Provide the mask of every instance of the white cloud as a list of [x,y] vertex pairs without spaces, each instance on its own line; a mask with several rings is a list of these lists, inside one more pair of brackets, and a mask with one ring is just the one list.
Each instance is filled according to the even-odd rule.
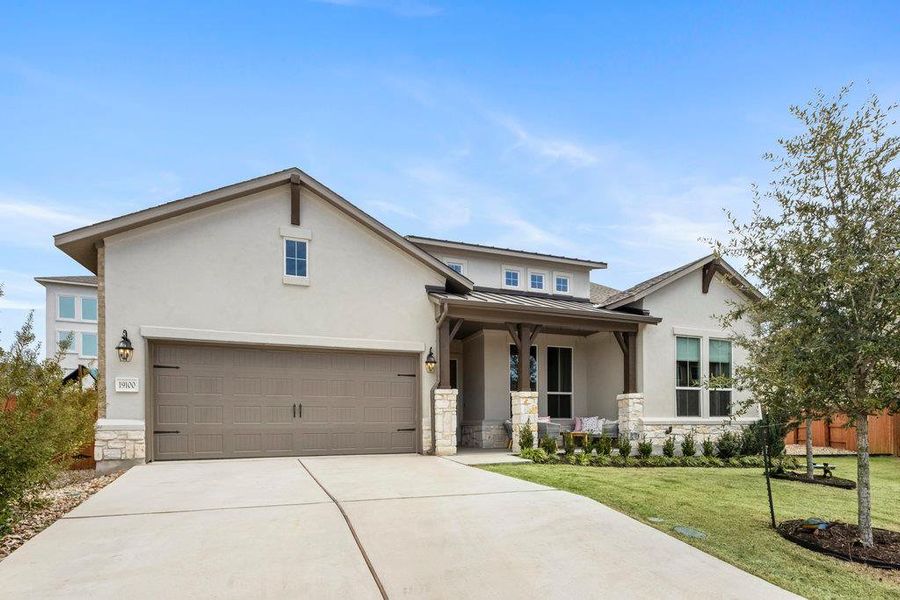
[[574,141],[558,137],[544,137],[533,134],[524,127],[514,118],[508,115],[495,114],[492,119],[504,129],[513,135],[517,141],[516,146],[527,150],[543,158],[553,161],[563,162],[575,167],[586,167],[597,164],[601,159],[601,154],[598,149],[593,149]]
[[0,269],[0,286],[4,292],[0,300],[0,309],[23,310],[39,310],[44,308],[45,302],[44,288],[34,280],[31,275],[6,269]]
[[4,245],[23,247],[42,248],[52,248],[52,236],[57,233],[73,229],[88,224],[91,220],[80,215],[54,206],[48,203],[37,203],[0,195],[0,239]]

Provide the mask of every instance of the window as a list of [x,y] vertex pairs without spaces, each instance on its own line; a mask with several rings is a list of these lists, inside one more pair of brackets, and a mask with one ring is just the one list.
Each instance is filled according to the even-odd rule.
[[[518,391],[519,377],[519,364],[518,347],[510,344],[509,355],[510,391]],[[530,380],[530,391],[537,391],[537,346],[530,346],[530,353],[529,370]]]
[[[731,378],[732,348],[731,342],[727,340],[709,339],[709,373],[710,379],[718,377]],[[731,384],[729,383],[721,387],[711,388],[709,392],[709,417],[731,416]]]
[[464,268],[462,264],[457,262],[448,261],[446,264],[450,268],[456,272],[460,274],[464,274]]
[[531,289],[536,290],[544,290],[544,282],[545,276],[540,273],[529,273],[529,285]]
[[81,319],[85,321],[97,321],[97,298],[81,297]]
[[547,396],[548,416],[552,418],[572,418],[572,348],[560,347],[547,347]]
[[301,240],[285,239],[285,266],[284,275],[292,277],[307,277],[307,242]]
[[676,415],[680,417],[685,416],[700,417],[700,338],[676,337]]
[[519,270],[511,268],[503,268],[503,274],[502,287],[507,288],[517,289],[520,287],[521,273]]
[[76,353],[74,334],[71,330],[57,330],[57,339],[58,347],[61,349],[65,343],[67,353]]
[[568,276],[557,275],[555,278],[555,291],[558,293],[569,293],[570,289],[570,280]]
[[69,319],[73,320],[76,319],[75,300],[75,296],[58,296],[58,319]]
[[81,334],[81,351],[80,355],[83,357],[96,358],[98,355],[98,347],[97,334],[85,332]]
[[467,268],[467,262],[465,259],[446,257],[443,258],[445,264],[451,269],[460,274],[465,275]]

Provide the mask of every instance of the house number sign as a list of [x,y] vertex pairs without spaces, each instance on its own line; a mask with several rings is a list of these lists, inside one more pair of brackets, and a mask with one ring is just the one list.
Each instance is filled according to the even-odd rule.
[[115,391],[118,392],[134,393],[139,392],[139,378],[135,377],[115,377]]

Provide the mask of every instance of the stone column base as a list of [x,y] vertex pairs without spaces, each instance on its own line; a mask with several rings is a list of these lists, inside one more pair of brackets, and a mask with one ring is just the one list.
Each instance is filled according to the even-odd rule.
[[515,453],[520,452],[521,448],[520,443],[520,427],[524,425],[531,429],[533,434],[533,448],[537,443],[538,392],[524,391],[510,391],[512,419],[512,451]]
[[466,422],[462,423],[462,437],[460,441],[460,447],[467,448],[481,448],[504,449],[508,448],[508,442],[509,438],[506,432],[503,421],[494,421],[484,420],[480,421]]
[[456,455],[457,449],[457,389],[436,389],[434,393],[434,419],[435,443],[434,454],[440,456]]
[[639,439],[643,431],[644,397],[642,393],[617,394],[619,435],[627,434],[629,439],[634,440]]
[[107,472],[129,467],[146,462],[145,427],[145,421],[116,419],[99,419],[95,426],[95,434],[94,457],[97,464],[97,470],[101,472]]

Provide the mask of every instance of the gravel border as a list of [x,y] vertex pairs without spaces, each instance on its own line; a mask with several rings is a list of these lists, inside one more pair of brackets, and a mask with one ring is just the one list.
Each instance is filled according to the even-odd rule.
[[42,501],[40,505],[21,518],[12,528],[10,532],[0,538],[0,562],[23,544],[117,478],[123,472],[116,472],[104,475],[97,474],[94,470],[82,470],[80,471],[66,471],[60,474],[48,488],[38,493],[38,498]]

